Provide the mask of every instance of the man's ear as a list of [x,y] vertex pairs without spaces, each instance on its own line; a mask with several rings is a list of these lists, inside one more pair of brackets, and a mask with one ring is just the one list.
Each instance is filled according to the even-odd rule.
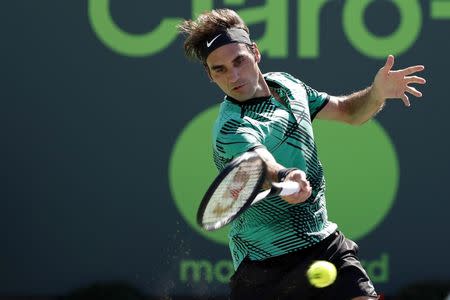
[[208,65],[205,63],[203,64],[204,68],[205,72],[206,72],[208,77],[210,81],[210,82],[214,82],[214,81],[210,73],[210,71]]
[[255,58],[255,60],[258,64],[261,60],[261,55],[257,46],[256,43],[253,42],[252,46],[252,50]]

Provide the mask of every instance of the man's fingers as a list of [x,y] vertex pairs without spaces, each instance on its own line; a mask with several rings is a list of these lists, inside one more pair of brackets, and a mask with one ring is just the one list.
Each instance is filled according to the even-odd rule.
[[387,73],[391,70],[394,64],[394,57],[393,55],[389,55],[387,58],[386,62],[383,68],[384,68],[384,72]]
[[406,89],[407,92],[417,97],[422,97],[422,93],[415,88],[413,87],[407,86]]
[[300,193],[302,193],[308,196],[309,197],[312,191],[312,189],[310,185],[309,181],[303,181],[302,184],[300,191]]
[[405,75],[409,75],[418,72],[422,71],[426,68],[422,65],[414,65],[416,66],[411,66],[400,71]]
[[312,193],[312,189],[311,186],[307,185],[309,186],[305,187],[298,192],[298,193],[291,195],[293,197],[288,197],[288,202],[292,204],[294,204],[301,203],[305,201],[310,197]]
[[287,180],[292,180],[298,182],[300,185],[300,191],[292,195],[287,196],[283,196],[283,200],[284,198],[288,203],[295,204],[301,203],[305,201],[309,198],[312,193],[312,188],[309,182],[306,177],[306,174],[302,171],[294,171],[289,174]]
[[410,107],[410,103],[409,98],[406,94],[403,94],[401,98],[405,106]]
[[405,77],[405,79],[407,83],[408,84],[412,83],[421,84],[425,84],[426,82],[427,81],[423,78],[418,76],[409,76]]

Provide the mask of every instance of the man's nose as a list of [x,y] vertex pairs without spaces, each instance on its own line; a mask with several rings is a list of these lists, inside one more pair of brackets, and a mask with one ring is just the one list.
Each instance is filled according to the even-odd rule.
[[231,82],[235,82],[238,81],[239,77],[239,73],[238,69],[234,68],[232,69],[231,69],[228,76],[228,80]]

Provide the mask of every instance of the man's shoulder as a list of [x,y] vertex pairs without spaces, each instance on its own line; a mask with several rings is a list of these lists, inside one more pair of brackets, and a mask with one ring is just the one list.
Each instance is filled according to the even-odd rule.
[[285,72],[268,72],[263,75],[266,81],[273,82],[279,85],[287,87],[291,87],[294,85],[303,85],[303,82],[289,73]]
[[224,100],[220,105],[219,111],[216,119],[215,122],[214,130],[216,131],[223,127],[226,123],[231,122],[242,122],[242,120],[239,107],[236,105],[230,102],[231,101]]

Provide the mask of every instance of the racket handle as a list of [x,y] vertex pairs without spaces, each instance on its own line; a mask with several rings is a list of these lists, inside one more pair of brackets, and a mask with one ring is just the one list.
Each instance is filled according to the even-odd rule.
[[271,184],[275,187],[275,188],[280,189],[279,194],[281,196],[289,195],[294,194],[300,191],[300,186],[297,182],[291,181],[287,181],[283,182],[275,182]]

